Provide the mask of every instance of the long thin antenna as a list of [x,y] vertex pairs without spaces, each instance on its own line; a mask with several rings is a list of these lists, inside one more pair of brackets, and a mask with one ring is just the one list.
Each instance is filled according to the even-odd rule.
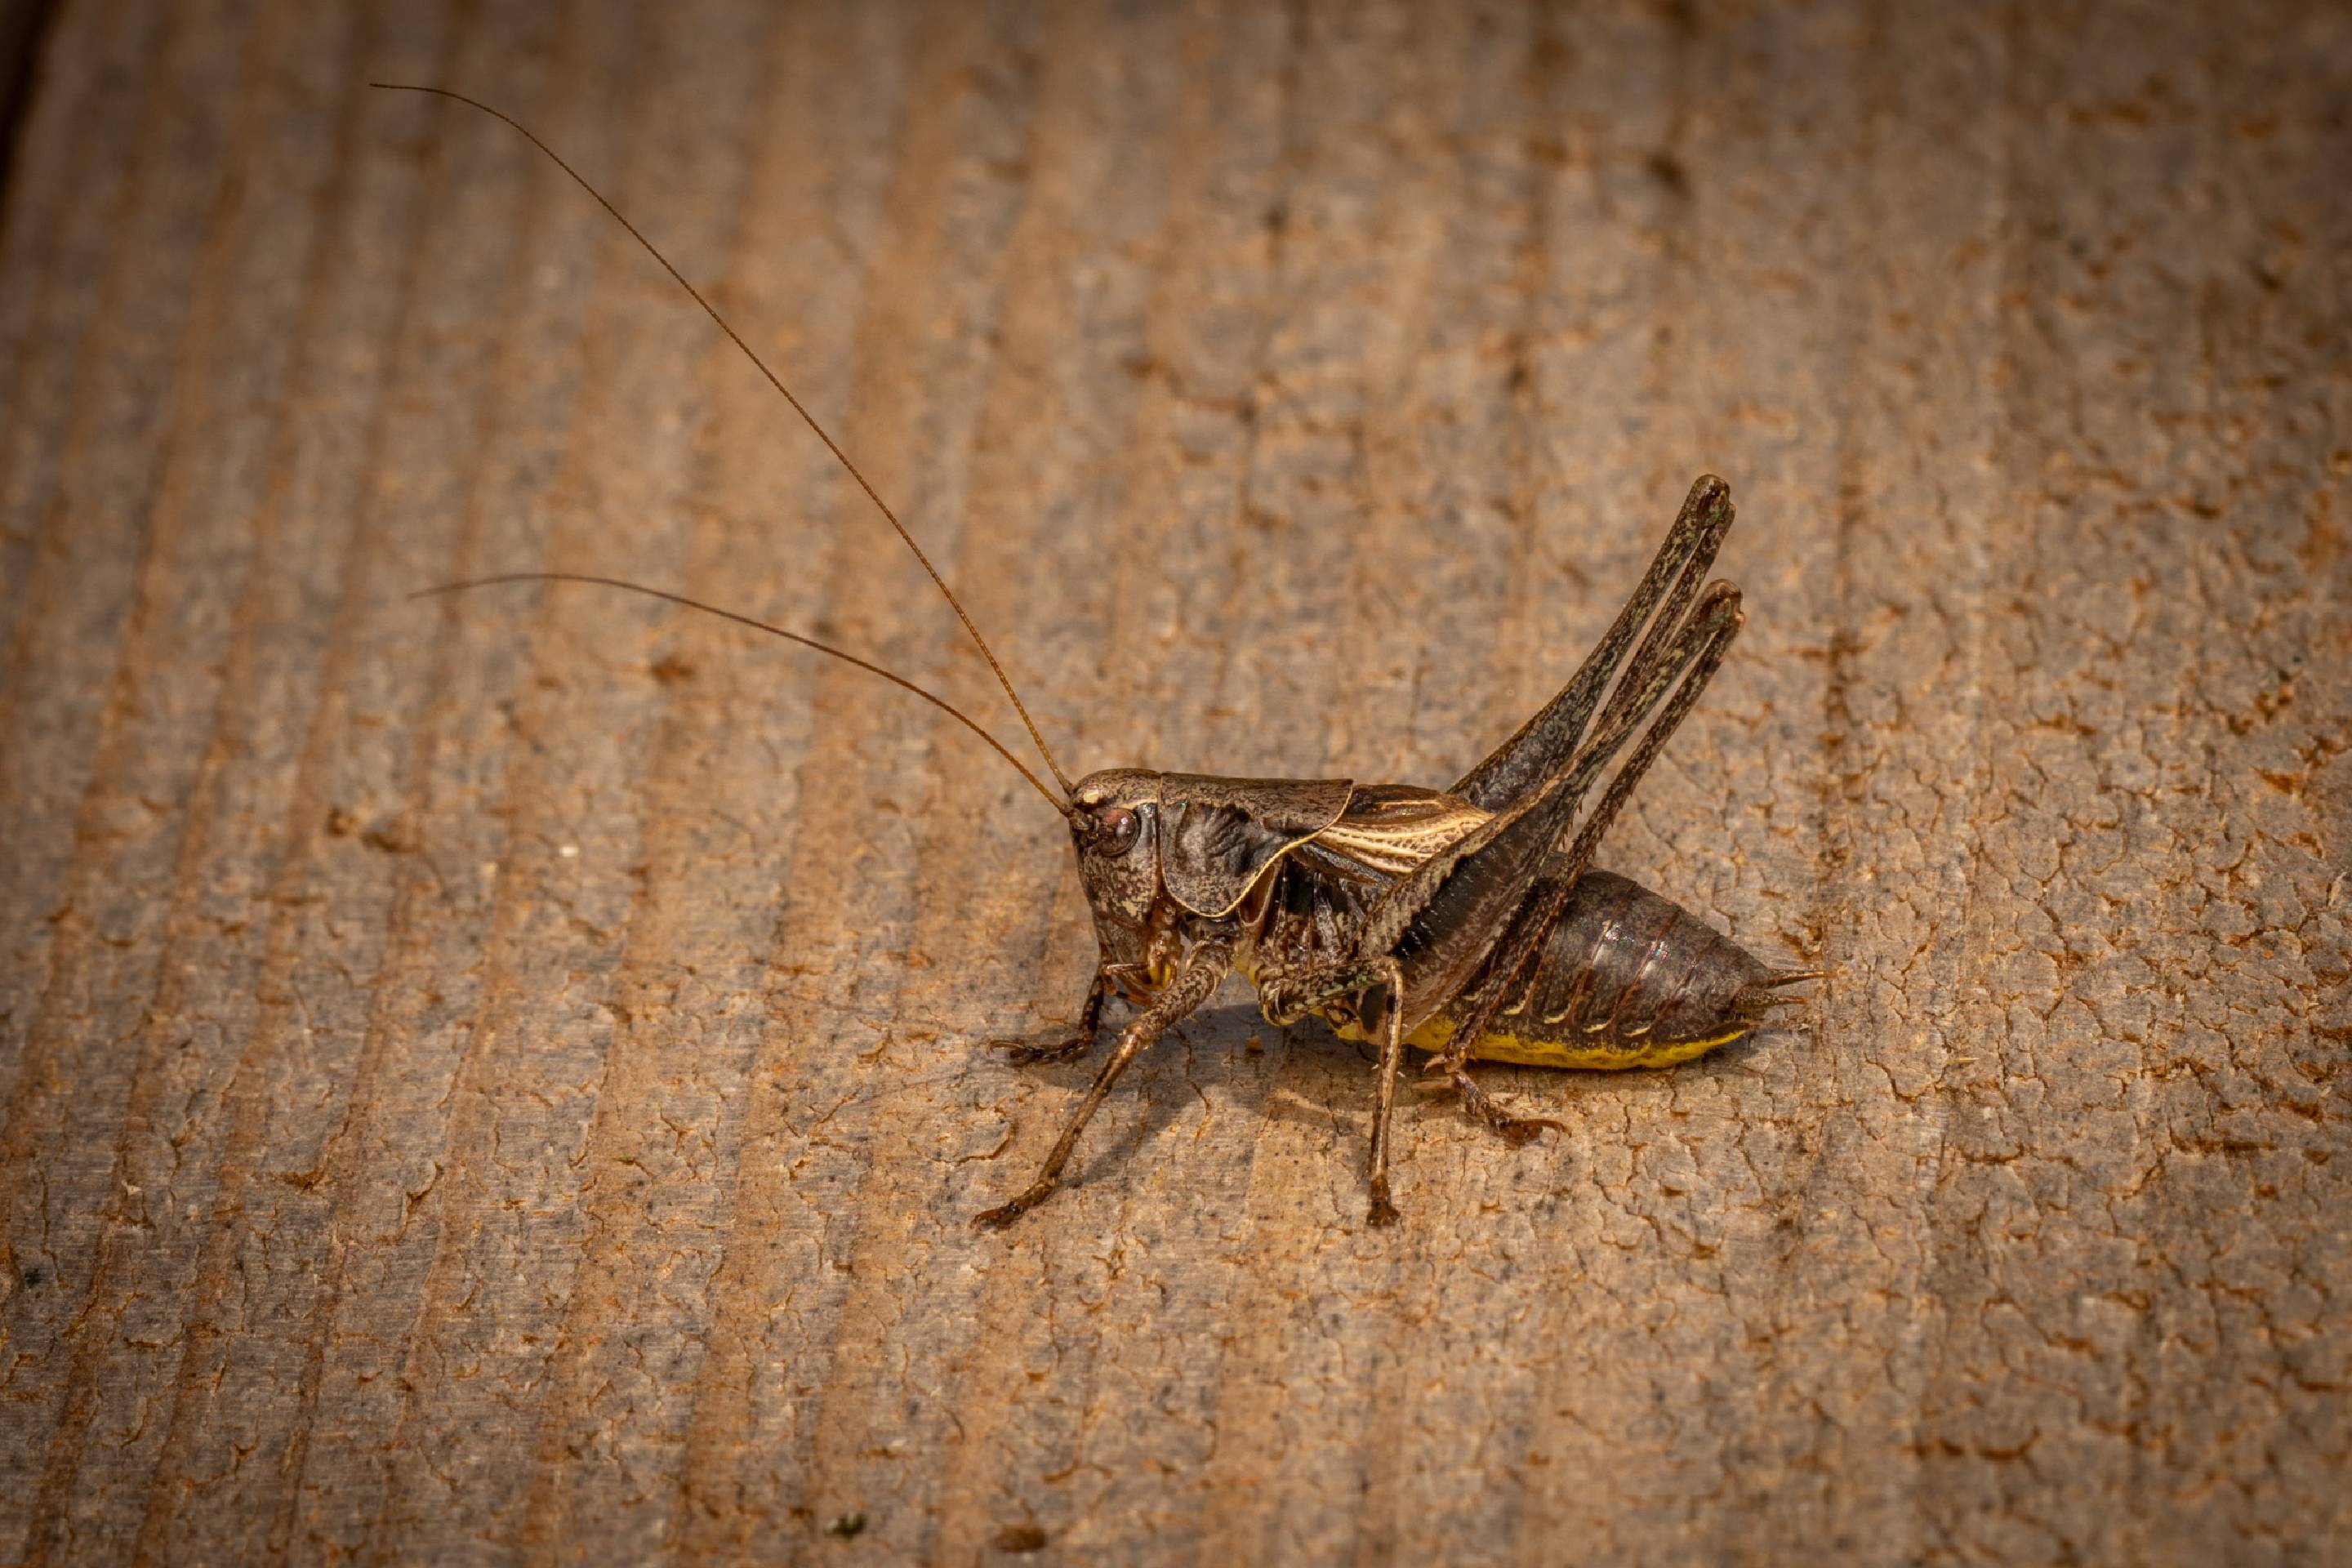
[[771,635],[830,656],[884,679],[939,708],[971,731],[1005,759],[1060,814],[1067,817],[1072,810],[1065,797],[1057,797],[996,738],[962,711],[933,693],[887,669],[842,649],[754,618],[677,594],[610,577],[562,572],[527,572],[494,575],[442,584],[412,593],[410,599],[439,596],[499,584],[549,582],[585,584],[620,589],[708,614]]
[[371,81],[371,88],[423,93],[458,101],[503,122],[532,143],[599,205],[666,270],[776,390],[838,461],[894,529],[950,604],[1006,693],[1045,763],[1067,796],[1071,786],[1008,677],[963,606],[898,518],[841,447],[770,367],[703,295],[614,204],[531,131],[501,110],[452,89],[421,85]]

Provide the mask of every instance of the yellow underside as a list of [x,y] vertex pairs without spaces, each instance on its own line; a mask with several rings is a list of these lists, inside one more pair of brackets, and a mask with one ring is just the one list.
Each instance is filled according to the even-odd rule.
[[[1746,1022],[1694,1040],[1648,1039],[1612,1043],[1597,1035],[1585,1040],[1544,1038],[1493,1030],[1481,1037],[1467,1054],[1471,1059],[1559,1068],[1601,1070],[1662,1068],[1685,1062],[1748,1035],[1755,1026]],[[1456,1031],[1454,1022],[1441,1016],[1425,1020],[1406,1037],[1407,1046],[1431,1055],[1444,1051]],[[1343,1039],[1376,1044],[1381,1040],[1354,1021],[1327,1019]],[[1237,968],[1255,985],[1258,975],[1246,954]],[[1155,984],[1166,984],[1155,973]]]
[[[1639,1041],[1627,1044],[1602,1044],[1530,1037],[1493,1030],[1480,1037],[1466,1054],[1473,1059],[1563,1068],[1610,1070],[1666,1067],[1689,1060],[1750,1033],[1750,1026],[1741,1025],[1706,1037],[1685,1040]],[[1439,1016],[1424,1022],[1407,1037],[1407,1046],[1432,1054],[1444,1050],[1455,1029],[1452,1021]],[[1379,1040],[1354,1022],[1334,1026],[1343,1038],[1377,1044]]]

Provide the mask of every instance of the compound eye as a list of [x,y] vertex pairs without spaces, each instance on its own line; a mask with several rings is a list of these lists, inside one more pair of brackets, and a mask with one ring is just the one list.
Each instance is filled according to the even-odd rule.
[[1106,806],[1096,809],[1093,815],[1095,825],[1090,847],[1101,853],[1114,855],[1122,853],[1134,843],[1140,825],[1135,812],[1120,806]]

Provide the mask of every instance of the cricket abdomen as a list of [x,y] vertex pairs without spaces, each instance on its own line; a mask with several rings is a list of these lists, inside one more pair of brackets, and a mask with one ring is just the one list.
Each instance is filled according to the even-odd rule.
[[[1595,870],[1580,879],[1538,962],[1504,999],[1486,1032],[1468,1049],[1470,1058],[1529,1065],[1604,1070],[1667,1066],[1690,1059],[1754,1031],[1776,996],[1773,989],[1796,976],[1773,969],[1678,905],[1622,877]],[[1410,1042],[1426,1050],[1443,1049],[1453,1035],[1454,1021],[1441,1014],[1417,1028]]]

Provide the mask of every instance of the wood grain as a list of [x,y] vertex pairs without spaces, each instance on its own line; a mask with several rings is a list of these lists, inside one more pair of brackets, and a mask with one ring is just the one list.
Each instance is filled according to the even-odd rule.
[[[27,1561],[983,1561],[1138,1562],[2352,1562],[2352,14],[2315,1],[2052,8],[1891,4],[973,5],[129,0],[58,6],[14,144],[0,268],[0,1557]],[[513,111],[610,189],[830,423],[965,595],[1068,763],[1444,782],[1553,690],[1633,581],[1694,473],[1730,478],[1749,629],[1603,855],[1763,952],[1836,971],[1796,1026],[1683,1069],[1639,1076],[1495,1075],[1570,1130],[1516,1153],[1434,1099],[1401,1118],[1398,1230],[1363,1228],[1368,1062],[1320,1027],[1273,1030],[1237,985],[1128,1079],[1083,1147],[1078,1182],[1003,1237],[968,1226],[1027,1177],[1087,1068],[1014,1069],[982,1040],[1045,1032],[1075,1010],[1093,942],[1060,826],[968,734],[864,675],[655,605],[581,590],[406,597],[469,573],[568,567],[693,592],[859,648],[1011,727],[946,610],[818,447],[603,216],[503,127],[368,79],[457,86]]]

